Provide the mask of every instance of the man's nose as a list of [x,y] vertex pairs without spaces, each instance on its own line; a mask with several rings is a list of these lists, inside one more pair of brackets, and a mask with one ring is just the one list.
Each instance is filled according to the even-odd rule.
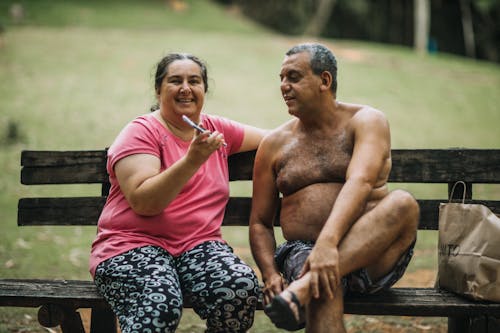
[[285,92],[290,90],[290,87],[289,82],[288,84],[284,78],[282,81],[281,79],[280,87],[282,92]]

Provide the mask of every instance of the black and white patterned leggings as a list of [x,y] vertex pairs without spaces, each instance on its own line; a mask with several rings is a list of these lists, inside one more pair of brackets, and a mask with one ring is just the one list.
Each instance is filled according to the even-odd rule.
[[109,259],[98,265],[95,275],[95,284],[117,315],[122,333],[175,332],[181,318],[183,306],[183,299],[190,299],[195,312],[203,319],[207,319],[207,332],[246,332],[253,324],[254,315],[260,292],[257,277],[252,269],[234,254],[231,247],[221,242],[209,241],[197,246],[178,257],[174,257],[160,247],[148,246],[134,249]]

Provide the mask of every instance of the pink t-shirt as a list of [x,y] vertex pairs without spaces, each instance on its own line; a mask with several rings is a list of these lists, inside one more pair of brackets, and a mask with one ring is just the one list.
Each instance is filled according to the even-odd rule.
[[97,265],[109,258],[141,246],[152,245],[161,247],[173,255],[177,256],[203,242],[210,240],[222,240],[220,229],[229,195],[229,182],[227,158],[230,154],[237,152],[241,146],[244,134],[243,126],[236,122],[220,117],[201,114],[201,122],[203,127],[211,131],[218,131],[223,134],[227,145],[215,151],[185,185],[177,196],[164,210],[161,214],[154,216],[144,216],[136,214],[129,205],[124,195],[121,191],[114,172],[114,166],[117,161],[129,155],[143,153],[154,155],[161,159],[161,170],[165,170],[187,153],[190,142],[184,141],[173,135],[150,113],[134,120],[123,129],[108,151],[107,169],[111,185],[110,192],[98,222],[97,236],[93,243],[89,262],[91,275],[94,276]]

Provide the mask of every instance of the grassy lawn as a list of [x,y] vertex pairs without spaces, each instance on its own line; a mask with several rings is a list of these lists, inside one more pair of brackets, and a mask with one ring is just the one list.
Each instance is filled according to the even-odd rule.
[[[19,163],[21,149],[100,149],[109,145],[122,127],[135,116],[147,112],[154,99],[151,75],[157,61],[168,51],[191,52],[205,59],[209,66],[210,85],[205,112],[226,116],[260,127],[273,128],[289,118],[280,96],[278,74],[284,52],[291,46],[306,39],[275,34],[246,20],[233,11],[228,11],[208,1],[186,1],[188,8],[182,12],[175,12],[162,1],[77,1],[16,1],[25,5],[25,20],[15,24],[7,15],[9,6],[13,1],[0,2],[0,21],[6,29],[0,36],[0,200],[0,277],[67,278],[90,279],[87,269],[89,248],[95,234],[95,227],[66,228],[46,227],[21,228],[16,226],[17,202],[20,197],[39,195],[92,195],[100,191],[95,185],[40,188],[26,188],[19,184]],[[335,51],[339,65],[339,100],[369,104],[385,112],[391,124],[393,148],[443,148],[447,147],[498,148],[500,115],[500,69],[498,65],[441,54],[421,58],[406,48],[351,41],[321,40]],[[366,331],[367,327],[402,327],[405,332],[418,332],[418,326],[442,327],[442,321],[389,318],[381,323],[380,318],[349,317],[349,332]],[[36,312],[29,310],[0,308],[0,332],[47,332],[37,327]],[[409,269],[410,275],[435,268],[435,232],[421,232],[415,257]],[[239,254],[252,264],[246,228],[224,229],[224,234]],[[419,198],[442,198],[446,196],[446,186],[413,186],[408,183],[390,186],[407,188]],[[188,310],[179,328],[179,332],[202,332],[201,322]],[[499,199],[500,186],[479,186],[474,196]],[[263,315],[259,314],[252,332],[277,332]],[[244,183],[231,187],[233,193],[250,194],[250,184]]]

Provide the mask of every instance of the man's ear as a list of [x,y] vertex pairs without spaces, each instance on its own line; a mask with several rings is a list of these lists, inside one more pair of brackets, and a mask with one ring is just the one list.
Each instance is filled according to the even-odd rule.
[[332,77],[331,73],[327,71],[323,71],[320,76],[321,80],[321,89],[322,91],[326,91],[330,90],[332,83]]

